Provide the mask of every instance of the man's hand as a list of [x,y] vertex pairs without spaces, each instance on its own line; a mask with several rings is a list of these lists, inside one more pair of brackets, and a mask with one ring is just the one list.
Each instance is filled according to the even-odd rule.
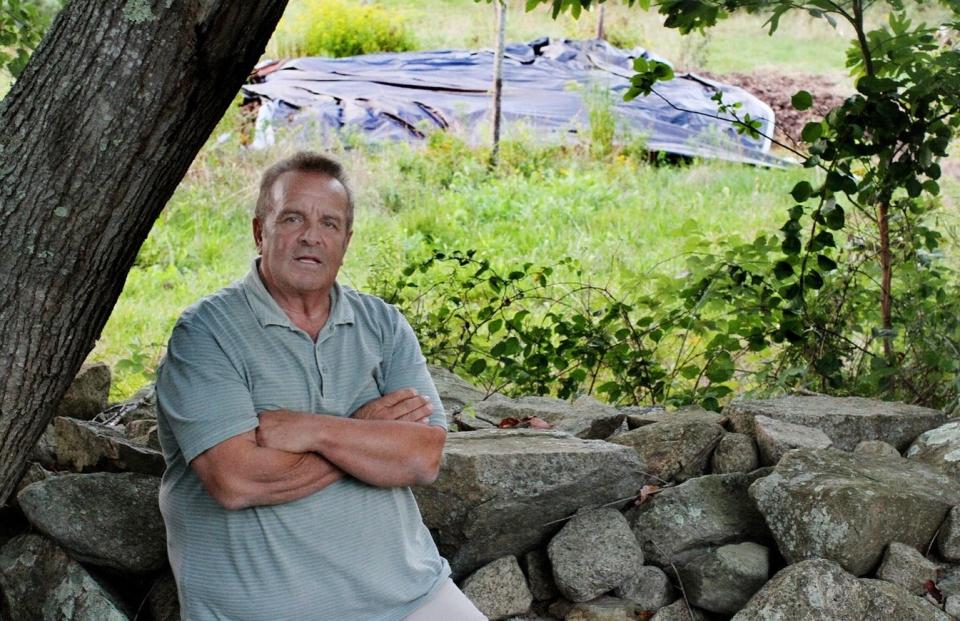
[[264,411],[259,414],[259,425],[256,430],[256,441],[259,446],[295,453],[304,453],[313,451],[312,443],[311,425],[316,422],[316,415],[307,413],[284,410]]
[[428,424],[433,406],[427,397],[418,394],[413,388],[406,388],[384,395],[365,404],[350,416],[355,419],[366,420],[393,420]]

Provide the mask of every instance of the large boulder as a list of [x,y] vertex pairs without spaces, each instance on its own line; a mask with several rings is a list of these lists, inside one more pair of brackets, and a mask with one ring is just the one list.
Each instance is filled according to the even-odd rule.
[[920,464],[829,449],[817,450],[797,449],[786,454],[771,474],[756,481],[750,488],[750,494],[763,514],[784,557],[792,563],[807,559],[822,558],[837,562],[846,570],[858,576],[865,575],[876,567],[888,545],[895,540],[918,547],[929,543],[952,506],[960,502],[960,483]]
[[496,560],[478,570],[464,581],[462,587],[463,592],[484,615],[488,617],[491,621],[525,613],[531,606],[533,599],[515,556],[507,556]]
[[845,571],[836,563],[823,559],[811,559],[791,565],[777,573],[730,621],[806,621],[812,619],[828,619],[832,621],[862,621],[866,619],[902,619],[940,621],[949,621],[949,617],[933,605],[893,584],[875,580],[860,580]]
[[750,472],[756,469],[759,465],[758,451],[754,441],[749,435],[737,433],[725,433],[716,447],[711,457],[711,473],[716,474],[741,473]]
[[644,472],[664,481],[683,481],[705,474],[712,453],[724,434],[723,428],[716,423],[699,420],[685,420],[681,417],[676,420],[648,424],[610,437],[607,441],[632,447],[640,457]]
[[897,542],[893,542],[888,546],[880,566],[877,572],[877,578],[899,585],[915,595],[925,595],[925,585],[929,582],[935,582],[938,574],[938,566],[926,558],[914,547]]
[[774,419],[764,416],[755,416],[755,435],[759,453],[761,466],[772,466],[779,462],[784,453],[795,448],[809,448],[813,449],[828,448],[833,445],[830,438],[821,430]]
[[944,559],[951,562],[956,562],[960,561],[960,507],[955,506],[950,510],[938,536],[937,542],[938,550]]
[[158,504],[160,478],[136,473],[94,473],[90,474],[70,474],[52,477],[33,483],[18,493],[18,502],[30,523],[69,551],[80,561],[131,572],[149,572],[160,568],[166,561],[165,530]]
[[572,403],[564,400],[548,397],[527,396],[516,399],[503,398],[486,400],[474,404],[474,412],[477,419],[496,427],[505,419],[521,420],[528,417],[537,417],[553,425],[554,429],[566,432],[583,439],[605,439],[619,429],[625,417],[620,411],[589,396],[581,397]]
[[424,520],[431,530],[442,554],[448,559],[456,574],[461,576],[505,554],[521,555],[543,543],[562,526],[561,522],[584,506],[596,506],[629,499],[637,494],[644,481],[638,457],[632,449],[597,440],[582,440],[561,432],[505,429],[456,433],[449,435],[444,449],[439,478],[431,485],[413,488]]
[[86,420],[90,420],[107,407],[111,380],[111,371],[109,366],[101,362],[82,366],[63,398],[57,406],[55,415],[70,417]]
[[115,472],[135,472],[161,476],[165,469],[164,457],[160,451],[129,440],[124,433],[115,427],[91,421],[84,421],[71,418],[59,417],[53,421],[54,431],[53,448],[59,468],[79,472],[108,471]]
[[954,421],[924,432],[912,443],[904,455],[909,459],[919,461],[955,478],[960,477],[960,421]]
[[736,613],[768,581],[770,570],[770,553],[766,547],[752,542],[745,542],[683,553],[683,560],[678,566],[679,578],[691,603],[704,610],[725,614]]
[[641,567],[625,582],[616,588],[613,592],[615,596],[633,602],[639,611],[656,611],[676,601],[677,597],[671,581],[663,570],[655,566],[646,565]]
[[487,396],[486,392],[471,384],[454,373],[444,368],[433,365],[428,365],[428,370],[436,387],[445,411],[449,417],[458,414],[467,407],[484,400]]
[[755,417],[759,415],[786,422],[820,429],[830,438],[836,448],[851,452],[862,440],[882,440],[902,451],[919,435],[946,422],[946,414],[940,411],[901,403],[880,401],[856,397],[802,396],[789,396],[772,399],[760,400],[735,400],[723,410],[735,431],[755,435]]
[[121,602],[90,575],[83,567],[52,541],[37,535],[27,534],[12,539],[0,549],[0,587],[11,621],[129,621]]
[[643,562],[643,556],[640,546],[627,521],[619,511],[613,508],[582,509],[553,537],[547,549],[557,587],[566,598],[574,602],[584,602],[595,598],[622,584]]
[[683,552],[705,547],[748,541],[768,542],[771,536],[763,517],[748,495],[748,488],[755,479],[766,474],[769,470],[760,470],[749,474],[709,475],[692,479],[678,486],[664,489],[649,498],[642,504],[629,510],[626,516],[642,546],[647,562],[663,567],[680,560]]

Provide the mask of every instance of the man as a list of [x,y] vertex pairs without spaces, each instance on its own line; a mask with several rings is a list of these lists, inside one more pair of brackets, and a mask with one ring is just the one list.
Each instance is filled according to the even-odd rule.
[[186,621],[484,619],[449,579],[450,567],[439,554],[421,518],[409,485],[428,484],[436,478],[446,431],[445,415],[411,328],[393,306],[339,285],[335,280],[352,235],[353,199],[338,163],[317,154],[301,153],[270,168],[263,176],[252,228],[259,255],[246,277],[190,307],[177,322],[157,378],[160,438],[168,468],[161,484],[160,503],[167,529],[169,557],[179,591],[182,616]]

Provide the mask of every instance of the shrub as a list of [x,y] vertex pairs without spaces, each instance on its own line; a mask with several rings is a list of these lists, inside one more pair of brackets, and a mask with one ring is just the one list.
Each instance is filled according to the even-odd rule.
[[415,42],[401,15],[394,11],[376,4],[360,5],[344,0],[309,0],[297,6],[292,6],[278,28],[277,51],[283,56],[308,55],[341,57],[380,52],[396,52],[414,49]]

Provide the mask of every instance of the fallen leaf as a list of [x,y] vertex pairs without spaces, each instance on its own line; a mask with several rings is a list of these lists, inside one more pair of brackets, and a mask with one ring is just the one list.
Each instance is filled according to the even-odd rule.
[[661,491],[662,491],[661,487],[653,484],[647,484],[642,487],[638,496],[633,503],[636,505],[640,505],[647,501],[651,496]]
[[520,424],[520,420],[510,417],[508,417],[501,420],[498,424],[498,428],[511,428],[516,427]]
[[924,584],[923,588],[926,593],[934,599],[935,599],[937,604],[943,603],[944,596],[937,586],[933,580],[927,580]]
[[527,424],[530,428],[537,429],[552,429],[554,425],[536,416],[532,416],[524,418],[522,422]]

